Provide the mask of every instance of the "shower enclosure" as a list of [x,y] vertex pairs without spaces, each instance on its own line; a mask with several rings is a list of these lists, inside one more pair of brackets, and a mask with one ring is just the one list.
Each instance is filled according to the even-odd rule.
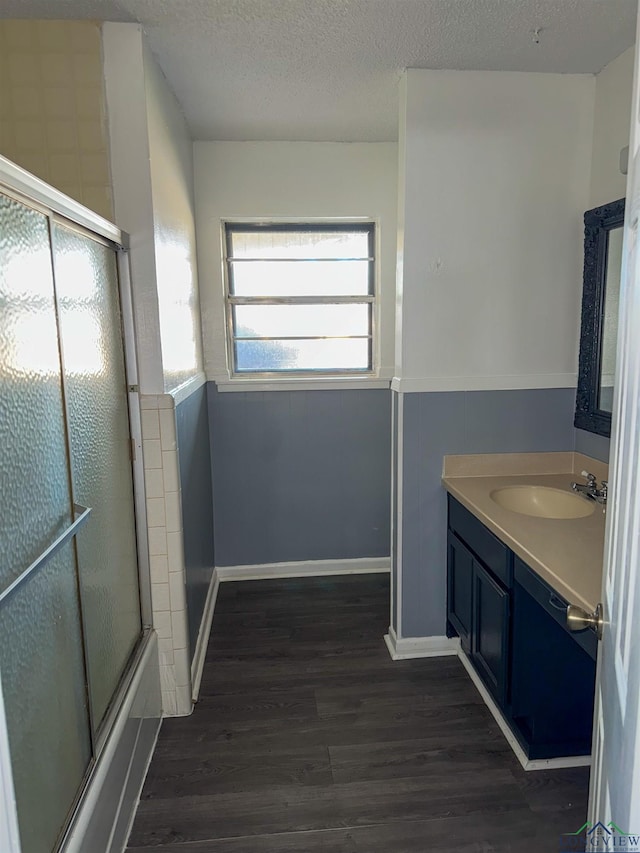
[[126,263],[122,257],[122,235],[106,222],[90,230],[47,204],[46,193],[36,200],[0,182],[0,677],[22,853],[50,853],[59,849],[72,816],[108,736],[129,675],[146,633],[142,616],[138,550],[144,559],[146,536],[137,536],[132,459],[136,456],[129,416],[139,417],[131,403],[137,393],[131,382],[132,361],[125,358],[121,296]]

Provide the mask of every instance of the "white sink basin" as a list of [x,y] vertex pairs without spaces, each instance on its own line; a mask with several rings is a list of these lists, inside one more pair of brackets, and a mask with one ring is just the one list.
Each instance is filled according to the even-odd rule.
[[580,496],[571,492],[549,487],[530,485],[520,485],[507,487],[495,490],[490,494],[491,499],[500,506],[511,511],[530,516],[557,519],[569,519],[589,516],[594,512],[595,504]]

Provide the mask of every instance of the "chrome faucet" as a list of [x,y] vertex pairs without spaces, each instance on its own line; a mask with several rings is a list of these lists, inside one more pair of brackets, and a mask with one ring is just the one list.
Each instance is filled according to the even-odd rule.
[[585,477],[587,481],[585,484],[574,482],[571,483],[571,488],[577,493],[582,494],[586,497],[604,505],[606,504],[608,492],[608,482],[603,479],[600,490],[598,489],[596,476],[586,471],[582,471],[581,476]]

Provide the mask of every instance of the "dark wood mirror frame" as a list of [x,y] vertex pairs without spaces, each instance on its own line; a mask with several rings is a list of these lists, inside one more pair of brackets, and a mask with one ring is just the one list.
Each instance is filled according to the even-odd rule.
[[574,425],[578,428],[604,436],[610,436],[612,414],[599,408],[602,338],[607,268],[608,232],[622,226],[624,221],[625,199],[623,198],[588,211],[584,214],[584,252],[583,285],[578,381]]

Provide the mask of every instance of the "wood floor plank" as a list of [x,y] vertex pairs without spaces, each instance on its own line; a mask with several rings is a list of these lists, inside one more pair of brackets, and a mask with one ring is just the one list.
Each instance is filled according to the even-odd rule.
[[[272,721],[279,723],[289,718],[318,719],[315,691],[308,689],[296,691],[292,690],[279,693],[267,693],[263,691],[251,691],[240,693],[216,695],[205,695],[198,702],[198,717],[190,716],[187,725],[197,726],[201,719],[206,726],[211,719],[230,720],[238,722],[247,721]],[[172,730],[181,731],[185,730],[184,718],[174,718],[164,721],[163,727],[167,736]]]
[[342,746],[332,746],[328,747],[334,782],[341,783],[362,780],[385,780],[393,778],[424,777],[432,774],[435,778],[447,776],[453,767],[461,771],[474,771],[481,775],[488,769],[512,770],[517,762],[504,738],[496,738],[489,741],[483,738],[476,741],[467,740],[463,746],[455,745],[445,746],[441,744],[435,745],[432,740],[410,740],[403,742]]
[[256,620],[252,618],[247,618],[243,626],[243,632],[239,637],[236,623],[238,619],[238,614],[231,614],[227,617],[226,626],[232,625],[234,630],[230,631],[222,624],[217,626],[218,630],[215,635],[215,650],[230,648],[234,649],[250,647],[254,648],[259,645],[273,641],[291,640],[292,630],[285,625],[280,626],[266,624],[266,620],[260,620],[260,624],[256,624]]
[[147,776],[142,799],[178,799],[189,796],[254,791],[275,786],[332,786],[333,778],[327,747],[307,747],[299,749],[286,749],[267,753],[220,750],[212,756],[196,758],[192,757],[168,758],[156,757]]
[[[294,664],[283,660],[271,663],[267,661],[254,665],[250,661],[225,663],[215,662],[202,677],[201,696],[237,692],[245,692],[248,688],[272,691],[353,687],[355,696],[358,685],[364,688],[373,684],[389,684],[397,686],[399,694],[407,686],[423,684],[419,661],[402,661],[392,662],[385,647],[382,643],[380,648],[373,652],[354,653],[351,657],[345,655],[339,660],[327,660],[302,664],[298,661]],[[478,702],[475,691],[469,702]],[[419,664],[411,669],[411,663]]]
[[282,747],[333,746],[403,741],[409,739],[422,739],[430,741],[433,746],[444,745],[452,746],[477,741],[494,741],[502,737],[485,708],[474,704],[426,710],[410,710],[393,715],[372,713],[364,714],[353,713],[315,720],[305,718],[285,717],[280,721],[269,720],[251,721],[213,718],[209,721],[197,720],[187,727],[164,732],[155,749],[158,755],[168,755],[180,749],[182,756],[191,755],[197,757],[224,744],[243,751],[276,750]]
[[346,713],[355,713],[380,712],[384,709],[391,713],[395,710],[405,710],[434,709],[460,705],[483,704],[481,697],[461,665],[457,662],[460,668],[447,674],[447,689],[443,690],[440,681],[436,683],[423,682],[411,684],[399,694],[395,683],[391,681],[386,685],[376,683],[363,685],[356,694],[352,688],[318,688],[315,692],[319,717],[331,717]]
[[235,792],[211,796],[193,796],[181,799],[178,808],[168,809],[166,800],[141,800],[129,842],[130,846],[143,845],[157,846],[169,843],[206,840],[237,835],[253,835],[296,830],[307,831],[334,827],[339,806],[334,786],[315,788],[303,786],[273,787],[268,790]]
[[388,577],[376,575],[245,582],[221,585],[202,679],[201,698],[191,717],[167,720],[163,723],[130,838],[128,853],[140,853],[155,848],[164,853],[433,853],[558,853],[560,832],[572,832],[585,821],[588,770],[523,772],[456,657],[391,662],[382,638],[388,624]]
[[550,771],[525,772],[519,766],[512,771],[517,784],[532,811],[542,814],[548,815],[553,812],[570,810],[578,804],[584,803],[588,797],[589,777],[589,769],[583,767],[562,769]]
[[295,830],[317,830],[352,827],[377,823],[476,814],[498,816],[510,811],[526,809],[526,804],[507,770],[486,770],[480,775],[477,770],[460,772],[457,776],[460,786],[454,790],[437,777],[387,780],[384,786],[374,782],[358,782],[318,788],[282,786],[258,791],[183,798],[179,810],[168,810],[164,800],[141,800],[130,844],[156,844],[172,841],[194,841],[231,836],[241,827],[244,835],[289,832]]
[[[579,818],[579,813],[566,814],[563,823],[532,821],[532,814],[525,810],[484,817],[472,816],[414,821],[393,821],[382,824],[321,831],[302,831],[235,837],[186,843],[171,843],[161,848],[162,853],[559,853],[561,833],[572,830]],[[128,848],[128,853],[148,853],[149,847]]]

